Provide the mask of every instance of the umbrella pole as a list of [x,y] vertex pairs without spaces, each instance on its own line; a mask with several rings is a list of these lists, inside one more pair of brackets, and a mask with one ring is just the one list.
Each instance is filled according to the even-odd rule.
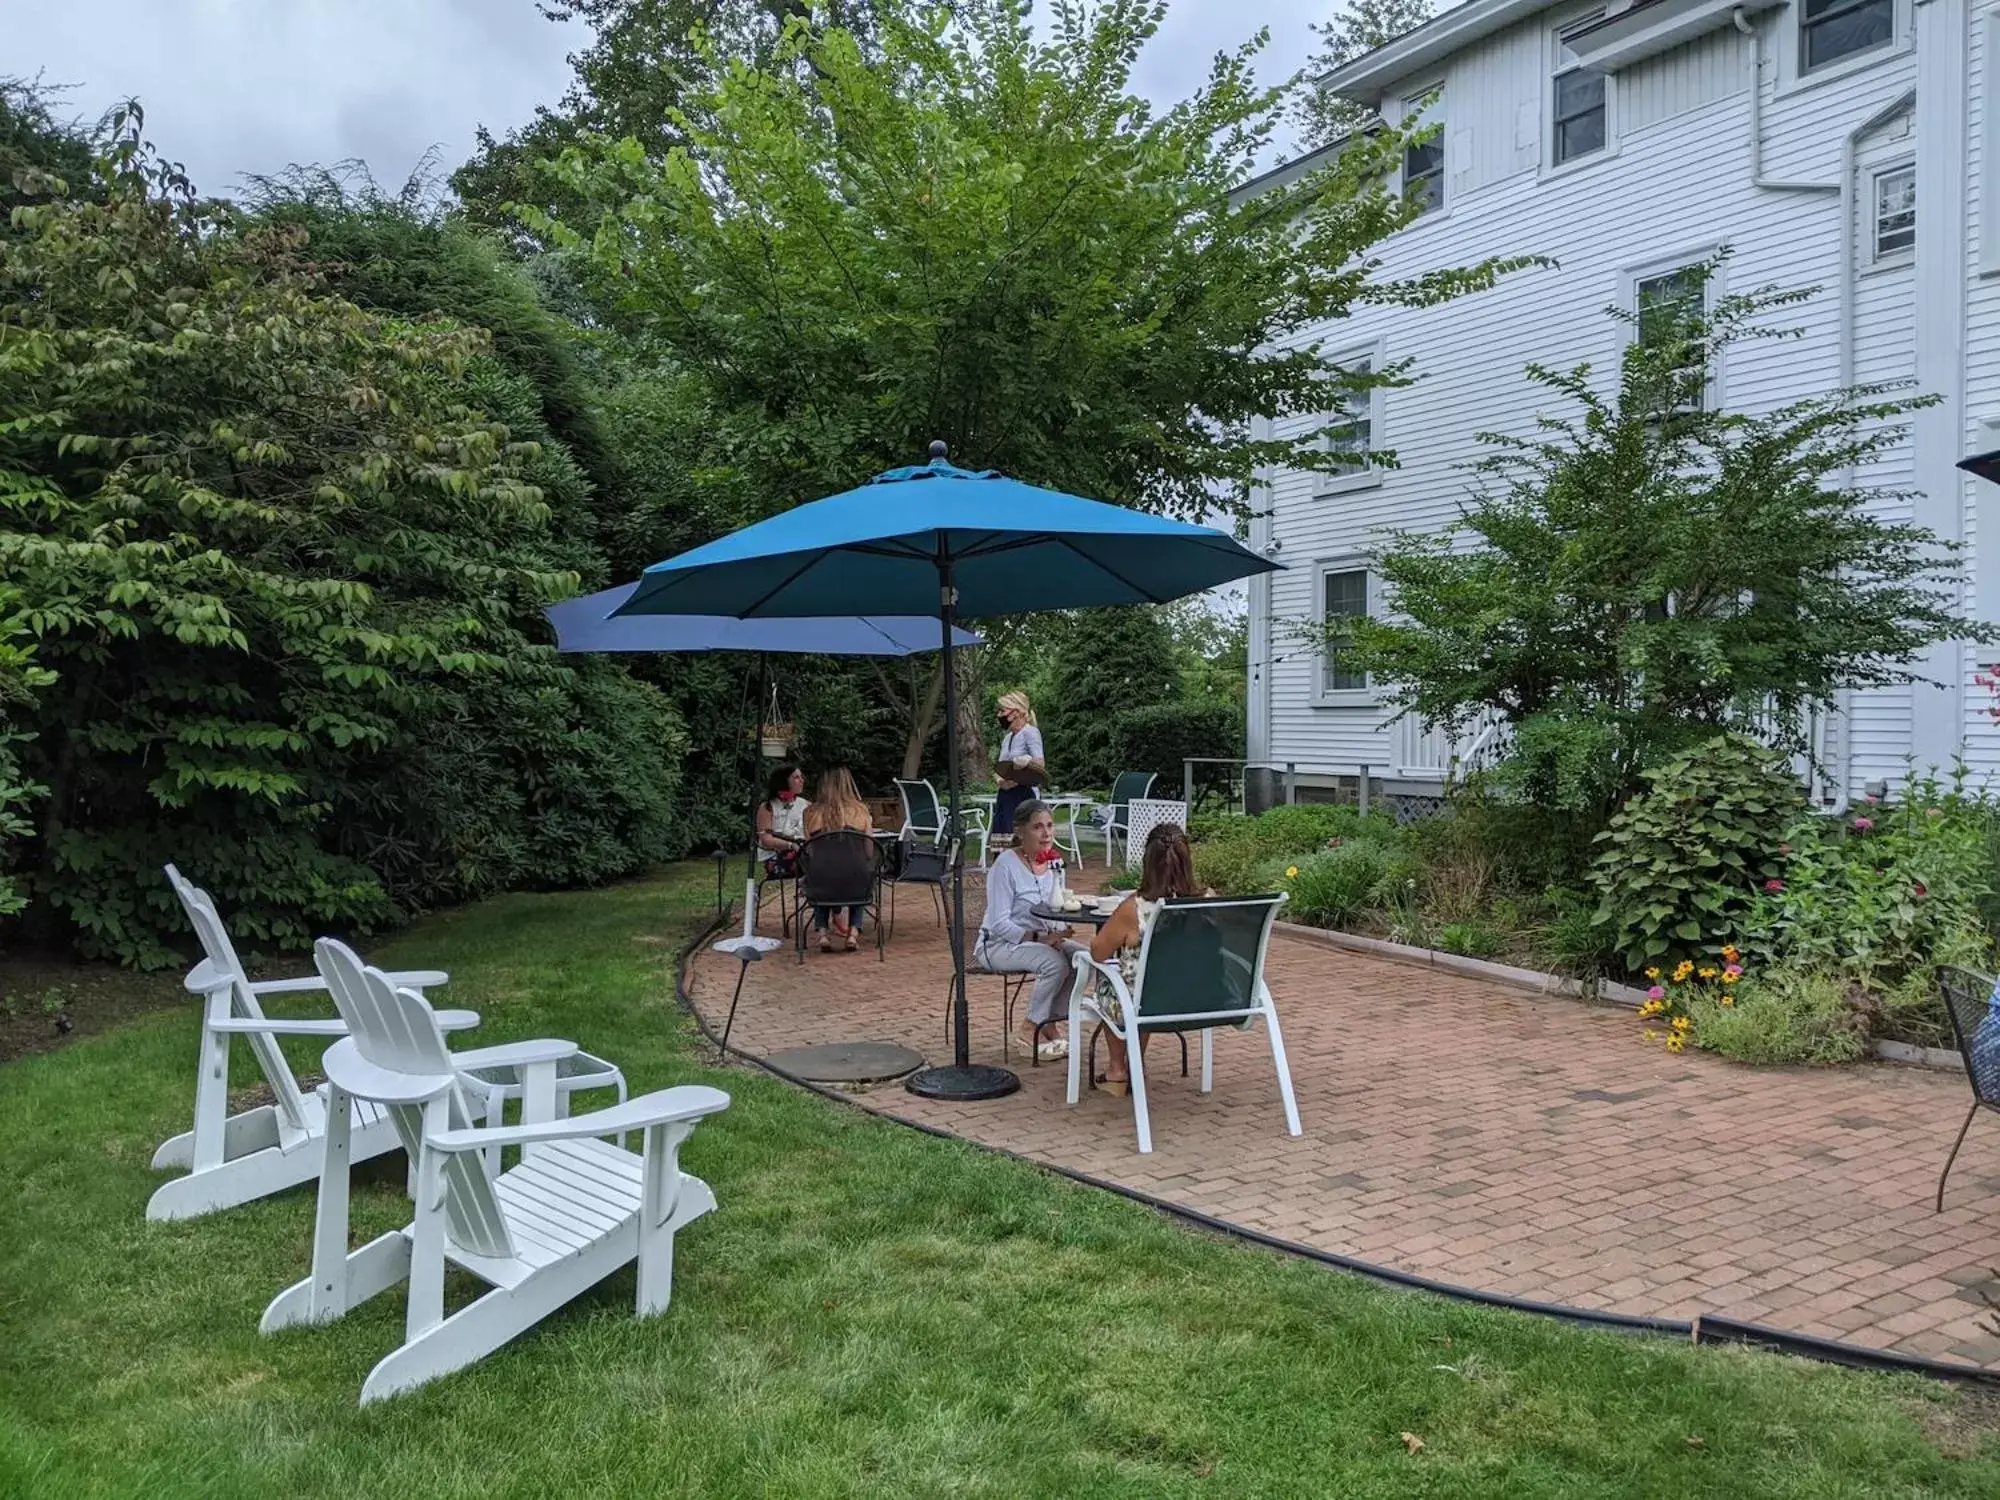
[[1019,1076],[1004,1068],[970,1064],[964,942],[963,852],[960,823],[961,763],[957,731],[957,681],[953,643],[956,596],[951,558],[947,554],[939,559],[940,617],[942,635],[949,818],[948,856],[952,875],[952,897],[949,936],[953,970],[951,1003],[955,1030],[954,1062],[951,1066],[922,1069],[906,1081],[907,1091],[922,1097],[963,1101],[997,1098],[1019,1089]]
[[[759,848],[757,833],[757,806],[763,795],[762,784],[764,771],[761,726],[762,706],[768,685],[768,655],[761,651],[756,653],[758,686],[756,696],[753,700],[750,726],[754,749],[752,836],[750,840],[746,866],[745,918],[743,935],[747,938],[755,931],[757,912],[756,870]],[[784,896],[780,887],[780,900]]]

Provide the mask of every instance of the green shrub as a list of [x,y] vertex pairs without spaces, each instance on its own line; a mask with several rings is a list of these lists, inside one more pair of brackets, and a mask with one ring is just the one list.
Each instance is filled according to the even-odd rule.
[[1364,818],[1353,806],[1338,804],[1303,804],[1273,808],[1255,818],[1235,817],[1197,820],[1194,849],[1197,874],[1206,884],[1224,894],[1245,894],[1276,887],[1260,884],[1259,867],[1277,861],[1281,866],[1326,848],[1333,840],[1363,837],[1383,846],[1401,843],[1401,833],[1387,813],[1372,812]]
[[1397,882],[1410,877],[1412,866],[1406,853],[1366,838],[1345,839],[1338,847],[1302,857],[1278,871],[1273,860],[1261,869],[1278,877],[1272,888],[1286,891],[1290,897],[1285,914],[1292,919],[1322,926],[1348,926],[1367,911],[1385,904]]
[[1948,784],[1929,777],[1910,777],[1893,802],[1865,802],[1847,819],[1800,818],[1786,832],[1783,876],[1758,894],[1742,930],[1764,963],[1840,974],[1871,992],[1895,986],[1903,976],[1946,962],[1985,966],[1992,955],[1981,907],[1993,897],[1994,881],[1990,855],[1994,810],[1984,799],[1965,793],[1962,776]]
[[1597,840],[1602,850],[1592,871],[1599,896],[1597,919],[1612,928],[1618,952],[1631,971],[1704,953],[1736,934],[1762,883],[1780,877],[1782,832],[1804,808],[1803,792],[1784,755],[1740,734],[1724,734],[1681,753],[1644,774],[1646,789],[1628,801]]
[[[1243,753],[1245,727],[1241,707],[1230,703],[1182,700],[1120,710],[1108,722],[1108,758],[1103,783],[1109,785],[1113,774],[1124,771],[1152,771],[1160,778],[1155,787],[1175,788],[1169,795],[1179,796],[1186,758],[1238,759]],[[1203,772],[1225,769],[1197,767],[1197,791],[1200,795]]]
[[1596,900],[1574,891],[1555,887],[1548,893],[1553,914],[1535,935],[1538,948],[1556,970],[1581,980],[1592,980],[1609,973],[1619,960],[1613,928],[1598,919]]
[[1868,1052],[1870,1027],[1868,1007],[1857,1003],[1854,993],[1843,979],[1821,972],[1781,971],[1745,978],[1723,1004],[1723,997],[1705,994],[1689,1003],[1697,1046],[1749,1064],[1836,1064],[1854,1061]]

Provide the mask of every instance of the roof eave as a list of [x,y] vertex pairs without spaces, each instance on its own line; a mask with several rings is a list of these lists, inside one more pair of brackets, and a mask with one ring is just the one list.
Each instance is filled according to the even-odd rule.
[[1525,17],[1550,8],[1550,0],[1470,0],[1447,11],[1414,30],[1315,79],[1316,86],[1362,105],[1376,105],[1397,83]]

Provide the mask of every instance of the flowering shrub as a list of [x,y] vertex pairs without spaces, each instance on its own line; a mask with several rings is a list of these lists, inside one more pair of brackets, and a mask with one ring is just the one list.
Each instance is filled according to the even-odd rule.
[[1287,916],[1319,925],[1349,925],[1366,911],[1385,905],[1398,882],[1415,877],[1411,861],[1401,851],[1368,838],[1348,838],[1321,852],[1302,857],[1268,873],[1277,876],[1265,889],[1282,889],[1291,896]]
[[1646,1025],[1641,1034],[1644,1040],[1661,1042],[1669,1052],[1679,1053],[1697,1039],[1698,1014],[1705,1009],[1728,1009],[1736,1006],[1736,989],[1744,973],[1739,950],[1726,944],[1712,961],[1681,960],[1670,969],[1650,965],[1644,972],[1651,984],[1637,1014]]
[[1991,945],[1981,918],[1981,904],[1994,894],[1989,842],[1997,811],[1981,797],[1967,793],[1962,772],[1947,783],[1930,776],[1910,778],[1893,801],[1868,800],[1845,821],[1806,817],[1790,826],[1782,846],[1786,860],[1783,878],[1765,881],[1743,921],[1744,941],[1767,962],[1800,972],[1829,974],[1873,993],[1941,963],[1964,962],[1979,968],[1991,962]]

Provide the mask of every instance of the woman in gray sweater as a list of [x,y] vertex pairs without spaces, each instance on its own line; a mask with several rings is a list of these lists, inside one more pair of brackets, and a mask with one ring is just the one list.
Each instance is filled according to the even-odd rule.
[[1069,939],[1070,928],[1032,915],[1031,907],[1047,903],[1055,896],[1053,866],[1057,853],[1051,808],[1031,799],[1015,808],[1016,846],[999,854],[987,872],[985,913],[975,947],[975,959],[991,972],[1033,974],[1034,984],[1019,1034],[1042,1062],[1067,1058],[1069,1044],[1054,1013],[1072,972],[1072,955],[1082,947]]

